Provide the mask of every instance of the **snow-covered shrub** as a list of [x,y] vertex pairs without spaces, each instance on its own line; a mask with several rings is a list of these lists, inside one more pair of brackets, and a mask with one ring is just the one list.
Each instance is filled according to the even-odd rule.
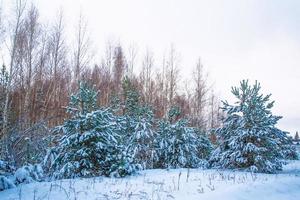
[[44,178],[44,172],[42,166],[39,164],[33,164],[35,165],[31,165],[31,169],[30,173],[31,175],[35,181],[42,181]]
[[229,168],[240,168],[249,170],[255,172],[260,172],[273,173],[282,168],[285,147],[287,139],[287,134],[274,126],[281,117],[272,115],[271,109],[273,106],[274,102],[269,102],[270,95],[264,96],[259,93],[261,88],[257,82],[252,86],[248,85],[248,81],[242,81],[240,87],[233,87],[232,92],[238,100],[234,105],[230,105],[226,102],[222,102],[225,104],[223,108],[227,115],[224,121],[224,126],[216,131],[218,136],[219,146],[214,152],[210,160],[212,167]]
[[[57,156],[57,151],[56,153],[57,148],[53,147],[55,148],[49,148],[47,151],[42,163],[43,168],[45,171],[45,173],[49,175],[50,170],[51,166],[54,162],[54,161]],[[51,139],[54,141],[55,141],[55,139]]]
[[12,180],[7,177],[11,177],[13,172],[16,169],[7,162],[2,160],[0,160],[0,191],[16,187]]
[[30,183],[36,181],[42,181],[44,177],[43,173],[43,169],[42,169],[41,165],[37,164],[33,165],[29,164],[30,165],[26,165],[20,168],[15,172],[14,176],[16,184],[25,183]]
[[0,191],[2,191],[8,189],[14,188],[16,187],[14,183],[11,180],[4,176],[0,176]]
[[15,169],[15,167],[14,167],[7,162],[3,160],[0,160],[0,175],[7,175],[12,173]]
[[40,121],[25,130],[15,129],[9,129],[7,134],[1,139],[0,144],[0,161],[1,157],[10,163],[16,166],[22,166],[28,163],[40,163],[44,157],[49,143],[47,140],[47,136],[51,134],[50,133],[45,122]]
[[29,183],[34,181],[32,177],[30,175],[30,168],[29,170],[28,166],[26,166],[19,168],[15,173],[15,180],[17,184],[22,183]]

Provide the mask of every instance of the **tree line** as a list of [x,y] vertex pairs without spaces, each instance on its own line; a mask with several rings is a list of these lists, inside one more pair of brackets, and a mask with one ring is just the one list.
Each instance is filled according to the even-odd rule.
[[[89,37],[88,24],[83,15],[79,15],[75,30],[72,34],[75,39],[71,40],[66,30],[66,22],[62,10],[58,11],[57,18],[48,23],[42,22],[38,8],[33,4],[28,4],[21,0],[16,0],[12,11],[8,13],[3,13],[1,8],[0,32],[2,53],[4,57],[1,69],[0,80],[0,123],[1,157],[8,157],[19,165],[27,161],[31,152],[44,147],[44,142],[52,133],[52,128],[62,123],[71,116],[66,111],[70,96],[78,90],[80,82],[85,82],[101,93],[97,98],[97,105],[103,107],[113,107],[126,102],[126,84],[123,84],[126,79],[136,91],[139,98],[139,103],[151,107],[155,118],[162,119],[167,117],[170,110],[181,110],[174,121],[183,118],[189,119],[190,126],[199,128],[204,131],[219,127],[222,113],[219,109],[218,97],[213,93],[212,87],[208,84],[207,77],[200,59],[196,62],[193,73],[193,86],[181,84],[180,72],[182,68],[179,61],[179,55],[176,49],[172,45],[162,60],[155,60],[153,51],[147,50],[139,61],[137,57],[138,51],[135,47],[125,48],[118,42],[108,42],[105,49],[104,55],[99,63],[95,62],[91,38]],[[124,105],[117,113],[121,115],[127,112]],[[211,140],[215,140],[213,134]]]

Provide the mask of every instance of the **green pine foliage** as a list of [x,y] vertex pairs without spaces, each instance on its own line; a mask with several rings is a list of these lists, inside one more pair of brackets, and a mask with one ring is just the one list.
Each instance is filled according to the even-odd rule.
[[155,143],[158,155],[156,160],[155,167],[162,168],[179,168],[183,167],[190,168],[205,167],[208,163],[204,160],[207,159],[210,153],[211,149],[211,145],[210,141],[203,136],[198,135],[196,128],[188,127],[188,123],[185,119],[181,119],[173,124],[166,120],[160,121],[158,127],[158,135],[155,139]]
[[99,109],[95,111],[92,111],[96,106],[97,93],[89,88],[85,84],[81,84],[79,88],[79,92],[75,95],[71,97],[70,107],[68,109],[72,115],[71,119],[65,121],[63,125],[56,128],[57,131],[63,133],[63,137],[59,141],[57,146],[53,148],[50,152],[55,153],[50,169],[54,178],[63,178],[86,177],[98,176],[100,175],[121,177],[133,173],[136,169],[135,165],[131,165],[131,157],[124,152],[124,147],[121,136],[123,130],[119,119],[108,109]]
[[141,105],[140,100],[140,95],[138,91],[135,87],[130,79],[127,77],[122,81],[123,93],[123,101],[124,118],[125,122],[124,125],[125,129],[124,137],[125,135],[124,141],[126,141],[127,149],[126,151],[131,155],[134,161],[139,167],[141,169],[146,169],[153,168],[153,161],[156,153],[154,147],[153,141],[156,134],[153,125],[153,112],[151,107],[145,105]]
[[260,92],[261,88],[259,82],[249,86],[248,81],[242,81],[240,87],[232,87],[232,93],[237,99],[236,103],[232,105],[224,101],[223,109],[226,113],[222,128],[214,130],[218,138],[218,146],[212,153],[213,147],[205,132],[190,126],[187,120],[180,118],[180,108],[172,106],[165,120],[155,120],[151,107],[142,104],[138,93],[135,87],[129,79],[123,79],[123,94],[122,101],[116,106],[123,110],[116,115],[110,108],[96,108],[97,93],[84,84],[80,84],[78,93],[72,96],[68,110],[71,116],[64,124],[56,129],[63,134],[56,147],[51,150],[55,154],[51,167],[52,174],[56,178],[88,177],[101,175],[122,177],[141,169],[164,168],[195,168],[208,166],[208,160],[212,167],[235,169],[244,169],[256,172],[273,173],[282,168],[284,158],[296,159],[298,155],[292,146],[291,139],[287,136],[287,132],[282,131],[275,126],[281,117],[273,115],[271,111],[275,102],[270,100],[270,95],[263,96]]
[[156,153],[154,147],[153,140],[156,135],[155,131],[153,131],[153,128],[151,122],[144,118],[141,119],[134,124],[136,124],[134,129],[132,133],[130,134],[128,142],[128,148],[127,150],[129,154],[133,156],[133,159],[136,164],[140,165],[141,170],[142,169],[149,169],[153,168],[153,165],[155,154]]
[[124,114],[129,116],[132,117],[137,117],[140,113],[140,96],[137,90],[134,86],[131,80],[127,77],[125,77],[122,83],[124,104],[123,106]]
[[201,158],[201,162],[200,165],[204,167],[208,167],[208,163],[207,161],[210,157],[214,147],[213,147],[212,143],[208,137],[206,133],[207,132],[202,131],[198,128],[194,128],[194,132],[196,133],[197,139],[197,155],[200,160]]
[[[296,147],[293,143],[292,137],[287,137],[287,138],[283,146],[283,151],[284,159],[289,160],[298,160],[299,158],[299,157]],[[288,134],[287,131],[286,134]]]
[[246,169],[255,172],[260,172],[273,173],[282,168],[282,159],[284,156],[284,150],[288,140],[287,134],[276,127],[277,122],[281,117],[273,115],[271,111],[275,101],[270,101],[270,95],[265,96],[260,93],[261,87],[257,81],[252,87],[245,79],[240,83],[240,87],[232,87],[232,94],[235,96],[237,100],[235,104],[231,105],[227,102],[223,102],[224,106],[223,109],[226,114],[223,127],[216,131],[220,142],[219,147],[215,150],[211,159],[212,166],[223,168],[237,168]]
[[170,129],[171,131],[169,134],[170,138],[169,143],[169,148],[168,165],[175,168],[186,167],[192,168],[197,167],[198,167],[199,161],[197,154],[197,137],[194,130],[191,128],[187,127],[187,121],[185,120],[180,120],[175,123],[176,124],[171,125]]
[[177,106],[172,106],[168,112],[168,120],[173,123],[174,122],[178,120],[180,115],[181,115],[181,112],[179,107]]
[[84,115],[88,113],[97,109],[97,100],[98,92],[97,92],[88,86],[87,83],[81,82],[79,84],[79,88],[77,93],[73,95],[71,95],[71,97],[69,105],[67,108],[67,112],[71,113],[74,116]]

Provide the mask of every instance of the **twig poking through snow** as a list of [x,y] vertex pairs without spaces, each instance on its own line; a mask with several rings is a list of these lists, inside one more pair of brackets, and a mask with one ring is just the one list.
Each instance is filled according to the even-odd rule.
[[190,174],[190,168],[188,168],[187,173],[187,177],[186,182],[188,182]]
[[177,189],[179,192],[180,179],[182,172],[181,174],[181,170],[178,177],[178,185]]

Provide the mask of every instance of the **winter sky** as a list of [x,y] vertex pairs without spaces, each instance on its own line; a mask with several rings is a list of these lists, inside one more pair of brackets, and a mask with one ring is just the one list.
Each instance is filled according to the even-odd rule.
[[275,104],[274,113],[284,117],[278,127],[293,133],[300,128],[300,4],[300,0],[184,0],[33,0],[39,8],[42,16],[49,20],[53,19],[60,8],[64,10],[66,24],[69,31],[68,37],[74,37],[71,30],[74,27],[80,11],[84,14],[88,22],[90,32],[94,47],[99,55],[103,52],[106,40],[117,39],[126,47],[133,43],[138,47],[140,58],[148,47],[155,53],[156,64],[158,68],[163,54],[172,42],[180,53],[180,68],[185,77],[189,77],[198,57],[200,57],[217,93],[224,99],[232,100],[230,92],[230,87],[239,83],[243,79],[249,79],[253,82],[257,80],[262,83],[264,93],[272,93]]

